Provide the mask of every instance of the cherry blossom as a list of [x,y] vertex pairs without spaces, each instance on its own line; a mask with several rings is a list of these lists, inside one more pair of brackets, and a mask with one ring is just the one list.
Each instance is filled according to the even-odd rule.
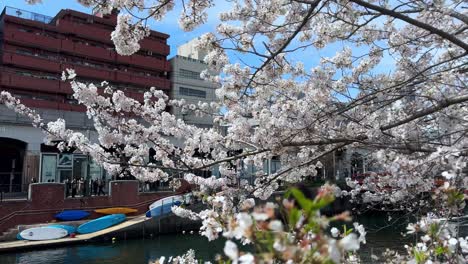
[[[384,210],[433,210],[437,219],[452,219],[460,216],[465,206],[465,192],[468,182],[465,169],[467,165],[468,89],[466,90],[467,20],[462,1],[409,1],[380,3],[364,1],[276,0],[245,1],[227,1],[228,8],[220,12],[213,31],[199,36],[198,45],[208,51],[205,61],[208,69],[201,74],[203,78],[218,85],[216,92],[219,102],[210,105],[171,100],[161,91],[151,88],[145,93],[143,102],[136,101],[107,83],[95,84],[82,83],[71,69],[64,72],[63,79],[71,83],[75,99],[86,107],[87,116],[93,120],[98,139],[94,142],[79,132],[71,131],[62,119],[45,125],[35,111],[24,106],[9,93],[1,91],[0,102],[18,113],[29,117],[34,125],[45,131],[47,143],[62,142],[57,146],[62,150],[73,147],[90,156],[112,175],[122,176],[131,175],[142,180],[174,181],[173,186],[182,178],[197,186],[200,197],[204,197],[207,209],[197,213],[174,208],[176,214],[203,221],[201,233],[211,240],[221,236],[244,243],[255,241],[249,232],[256,222],[270,225],[275,230],[281,230],[266,207],[252,203],[250,198],[267,199],[280,188],[315,177],[324,164],[339,152],[366,151],[366,161],[375,165],[375,171],[362,182],[346,178],[350,190],[340,190],[330,185],[321,188],[319,198],[330,200],[335,196],[348,196],[352,201],[373,209]],[[206,1],[78,0],[81,4],[95,8],[105,14],[118,12],[117,26],[111,36],[119,55],[131,55],[139,50],[141,40],[148,36],[147,20],[165,20],[168,11],[180,8],[179,25],[188,32],[208,21],[210,10],[222,5],[217,1]],[[350,253],[366,242],[365,232],[360,224],[354,224],[357,233],[349,234],[333,231],[333,238],[325,237],[326,248],[320,251],[335,262],[355,260],[356,256]],[[171,105],[182,107],[184,111],[213,116],[214,127],[209,129],[191,126],[164,110]],[[463,258],[466,251],[466,240],[441,227],[443,238],[437,237],[439,247],[450,248],[447,259]],[[434,253],[434,236],[429,235],[409,248],[408,257],[416,259],[415,252],[432,261]],[[436,222],[430,220],[425,218],[409,228],[410,232],[425,232]],[[194,171],[215,169],[219,169],[220,177],[205,178],[195,175]],[[274,158],[280,161],[282,167],[273,172],[263,165]],[[254,182],[242,179],[247,167],[252,169]],[[237,259],[256,260],[257,255],[239,254]],[[286,241],[277,239],[275,248],[286,250]],[[325,220],[317,216],[320,229],[330,228]],[[302,226],[308,217],[303,215],[295,225]],[[154,157],[148,161],[149,149],[156,151]],[[445,180],[441,187],[435,180],[441,177]],[[298,205],[286,200],[288,209]],[[400,255],[393,260],[412,260]],[[306,234],[309,239],[317,234]]]

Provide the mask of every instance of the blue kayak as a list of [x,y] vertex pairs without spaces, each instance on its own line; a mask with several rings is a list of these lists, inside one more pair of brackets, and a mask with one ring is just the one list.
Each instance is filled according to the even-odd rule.
[[155,207],[150,210],[146,212],[146,216],[149,217],[154,217],[161,216],[167,214],[172,213],[172,209],[171,211],[172,206],[179,206],[183,203],[180,201],[176,201]]
[[55,215],[55,219],[56,218],[63,221],[70,221],[79,220],[89,216],[91,214],[87,212],[82,210],[66,210]]
[[52,227],[65,229],[68,233],[68,235],[73,234],[71,233],[76,233],[76,228],[74,226],[66,225],[56,224],[52,224],[54,225],[48,225],[48,227]]
[[111,214],[113,215],[109,215],[92,220],[83,224],[78,227],[77,232],[81,234],[84,234],[96,232],[107,228],[125,221],[126,217],[124,214]]

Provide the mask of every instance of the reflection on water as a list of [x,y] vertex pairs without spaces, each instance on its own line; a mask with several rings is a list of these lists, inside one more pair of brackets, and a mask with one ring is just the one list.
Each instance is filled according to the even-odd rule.
[[161,256],[172,256],[184,254],[187,250],[192,249],[196,250],[197,256],[204,260],[213,259],[217,253],[223,252],[224,241],[219,240],[210,242],[205,238],[197,235],[180,235],[163,235],[151,240],[136,240],[118,241],[115,243],[108,242],[104,243],[95,243],[91,245],[78,245],[54,249],[40,250],[28,252],[22,252],[10,254],[0,254],[0,264],[7,264],[80,264],[84,263],[89,264],[127,264],[140,263],[144,264],[157,259]]
[[[216,254],[223,252],[224,240],[217,240],[210,243],[206,238],[195,235],[188,235],[177,234],[175,235],[162,235],[154,239],[118,241],[115,243],[108,242],[78,245],[54,249],[40,250],[28,252],[22,252],[10,254],[0,254],[0,264],[76,264],[80,263],[93,264],[129,264],[138,263],[146,264],[157,259],[161,256],[171,256],[182,255],[189,249],[194,249],[198,258],[205,260],[213,260]],[[414,243],[416,238],[414,236],[402,237],[409,219],[394,214],[390,222],[387,214],[374,214],[370,215],[357,217],[355,220],[364,225],[367,231],[367,243],[359,253],[363,259],[364,263],[372,263],[371,254],[380,255],[387,248],[398,250],[404,252],[404,244]]]

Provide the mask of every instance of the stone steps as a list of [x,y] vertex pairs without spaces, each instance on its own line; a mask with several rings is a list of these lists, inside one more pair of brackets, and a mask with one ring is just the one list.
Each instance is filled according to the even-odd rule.
[[9,241],[16,240],[16,236],[18,233],[19,232],[18,227],[14,227],[16,228],[11,228],[3,232],[1,236],[0,237],[0,241]]

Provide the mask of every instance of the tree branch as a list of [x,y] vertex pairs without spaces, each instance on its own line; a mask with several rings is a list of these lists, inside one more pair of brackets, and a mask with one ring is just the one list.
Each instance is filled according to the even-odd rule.
[[464,41],[457,38],[453,35],[427,24],[407,16],[406,16],[399,12],[387,9],[383,7],[379,6],[360,0],[349,0],[356,4],[381,13],[392,17],[397,18],[417,27],[424,29],[432,33],[437,35],[442,38],[445,39],[462,48],[468,53],[468,44]]

